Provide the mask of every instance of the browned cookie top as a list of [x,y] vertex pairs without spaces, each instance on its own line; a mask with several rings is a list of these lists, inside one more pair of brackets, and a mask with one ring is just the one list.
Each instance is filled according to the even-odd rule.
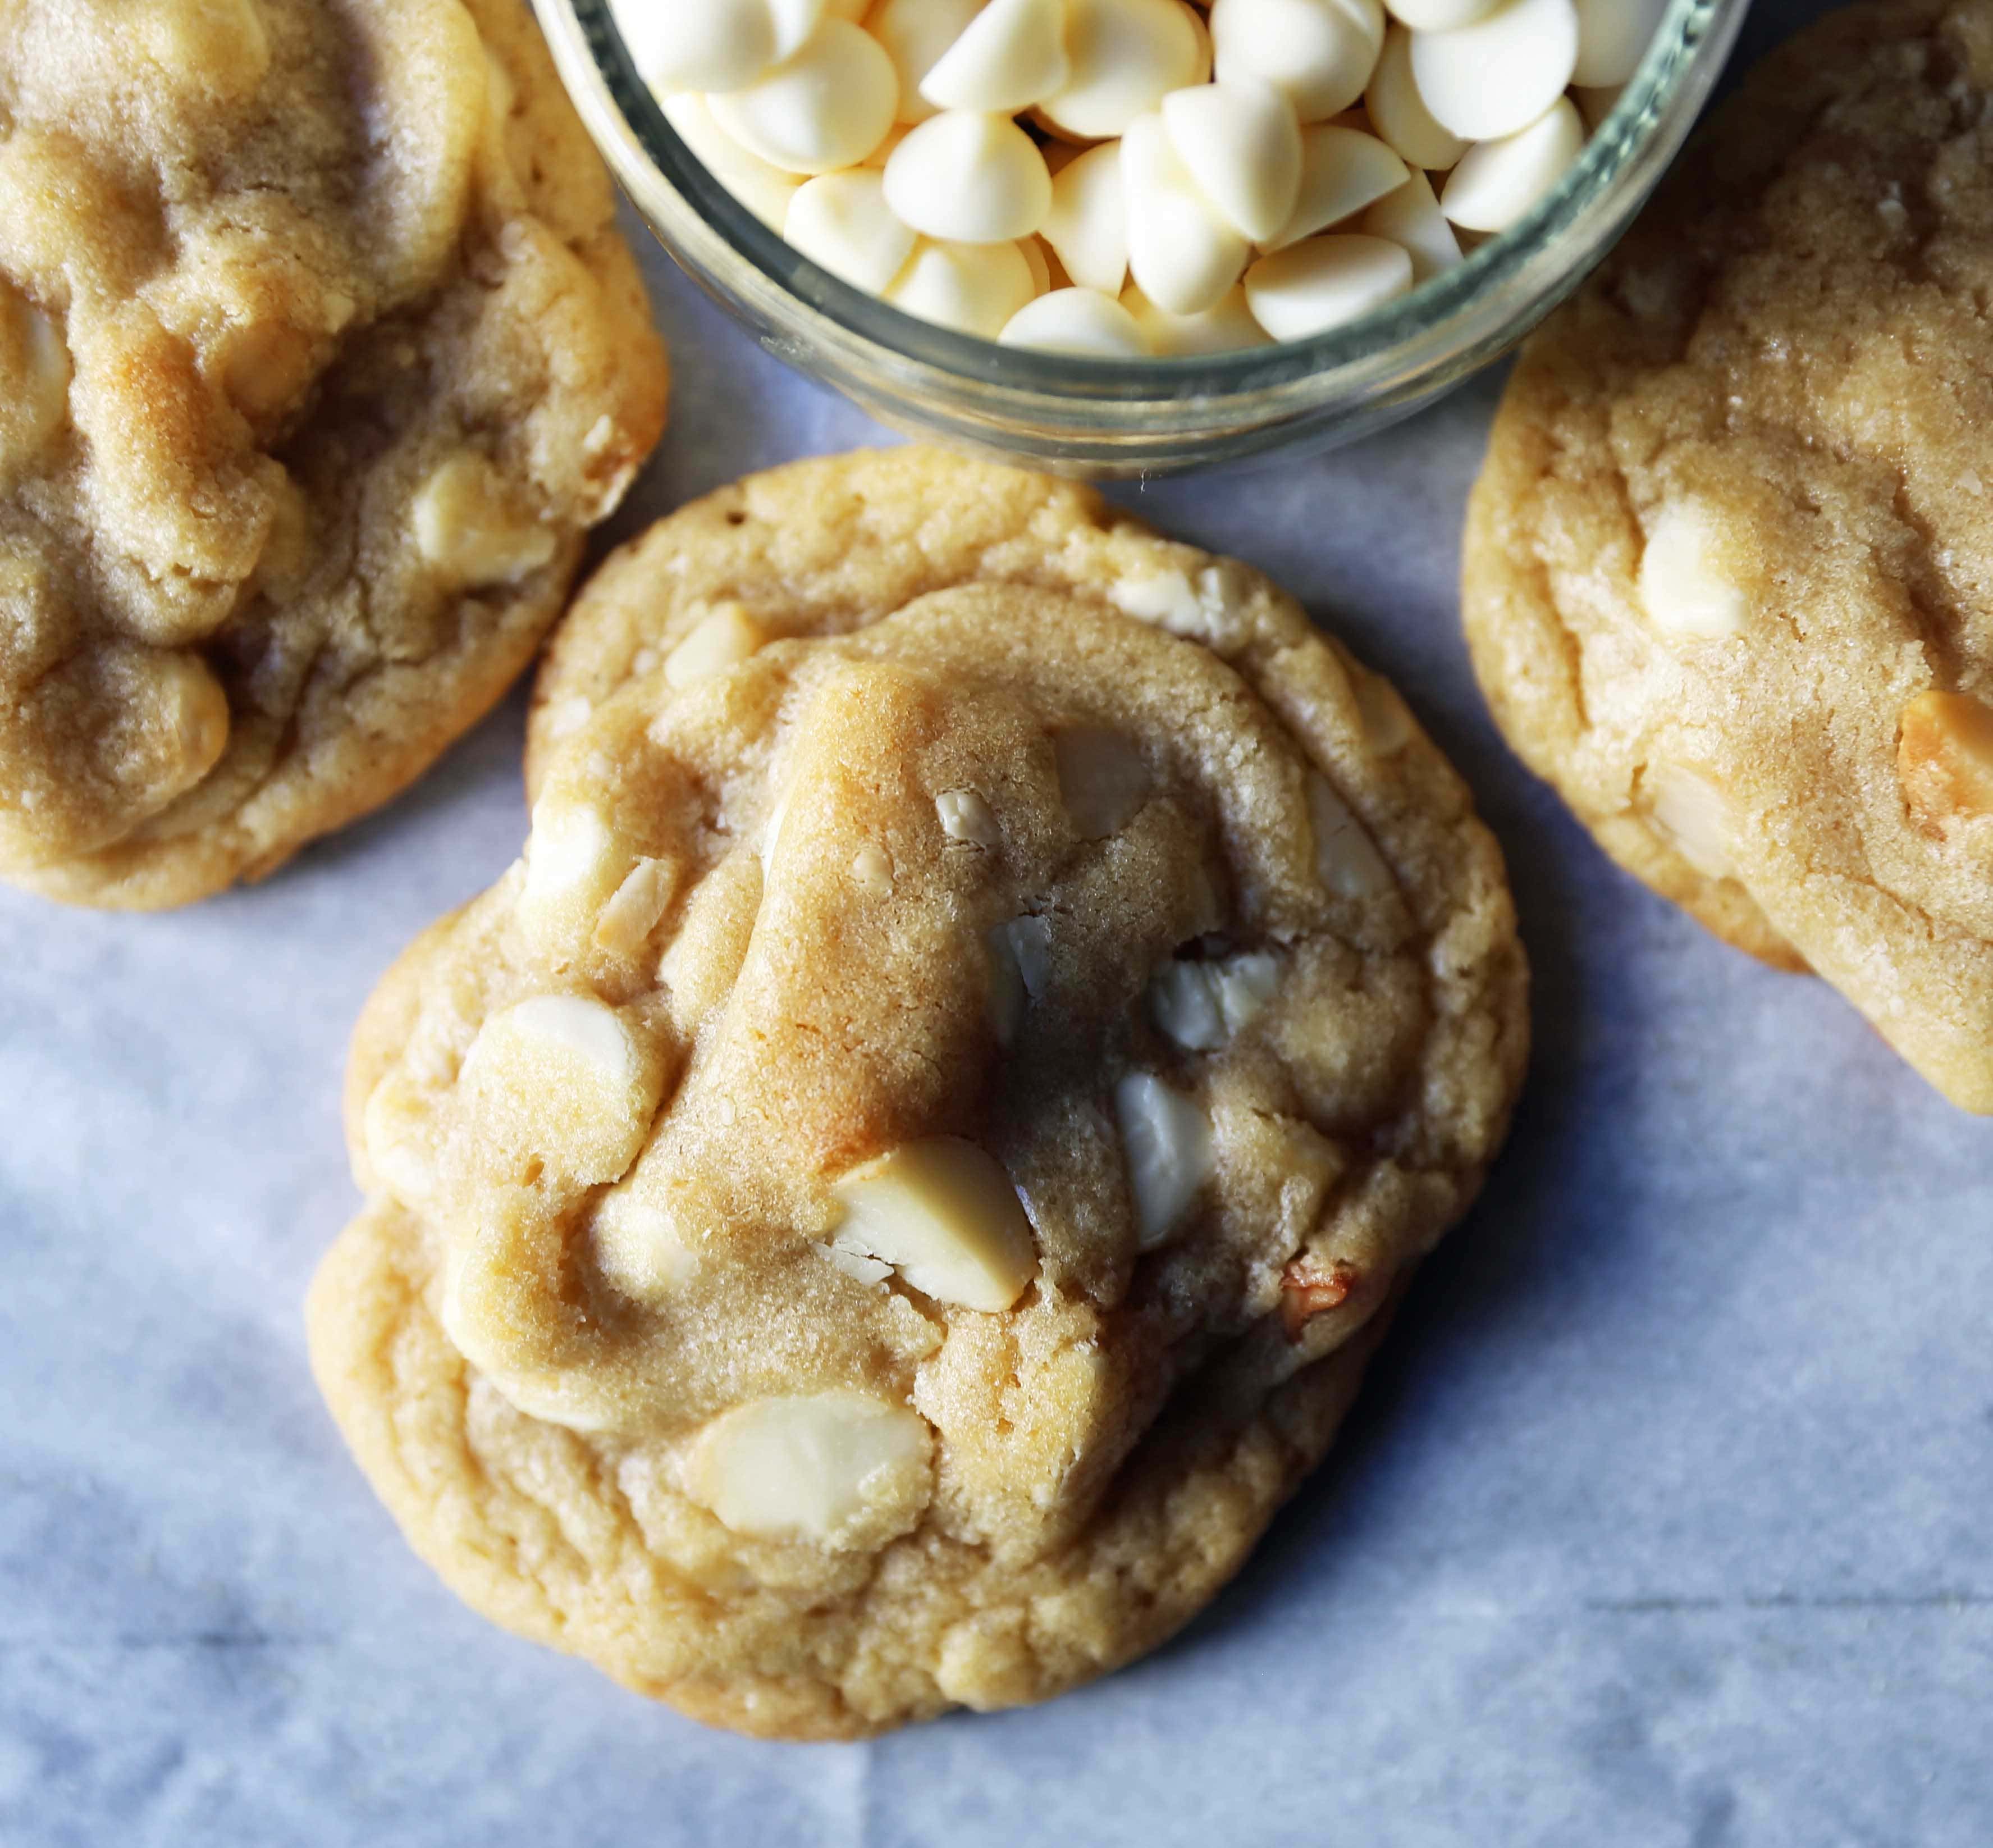
[[661,427],[665,370],[632,263],[610,225],[611,188],[518,0],[0,0],[0,874],[60,897],[118,905],[173,904],[268,870],[307,839],[381,800],[422,768],[518,669],[559,606],[588,524],[613,507]]
[[[313,1306],[320,1376],[356,1450],[419,1547],[480,1607],[699,1713],[758,1731],[863,1733],[956,1703],[994,1706],[1051,1694],[1159,1641],[1220,1584],[1328,1439],[1393,1285],[1465,1207],[1504,1129],[1524,1058],[1524,972],[1499,857],[1455,778],[1398,700],[1255,572],[1163,540],[1081,489],[915,449],[794,465],[689,507],[617,556],[578,601],[543,682],[531,842],[518,868],[409,953],[362,1023],[348,1095],[358,1168],[372,1203],[326,1264]],[[552,1555],[519,1541],[546,1522],[604,1545]]]
[[1578,298],[1534,337],[1514,372],[1469,518],[1464,607],[1479,672],[1512,742],[1564,795],[1616,858],[1726,936],[1773,961],[1814,968],[1841,988],[1933,1082],[1967,1107],[1993,1111],[1993,5],[1986,0],[1890,0],[1834,13],[1768,58],[1713,122],[1626,241]]

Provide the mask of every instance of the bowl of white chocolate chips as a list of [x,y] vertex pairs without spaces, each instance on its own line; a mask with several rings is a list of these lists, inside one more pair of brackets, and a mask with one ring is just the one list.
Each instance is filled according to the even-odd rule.
[[1745,0],[536,0],[564,76],[598,142],[666,248],[781,357],[836,385],[890,423],[1073,472],[1126,475],[1222,461],[1279,447],[1348,440],[1416,408],[1519,341],[1610,248],[1687,135],[1740,23]]

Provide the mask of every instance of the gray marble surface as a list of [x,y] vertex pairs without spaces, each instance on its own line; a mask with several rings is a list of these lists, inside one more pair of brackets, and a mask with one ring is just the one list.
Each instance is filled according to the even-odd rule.
[[[1171,1648],[1102,1684],[1038,1711],[951,1720],[863,1747],[771,1747],[709,1733],[471,1617],[410,1556],[343,1452],[306,1375],[299,1305],[313,1263],[354,1206],[335,1113],[344,1035],[375,976],[416,929],[494,877],[521,840],[516,697],[404,799],[258,889],[149,919],[70,913],[0,895],[0,1842],[176,1848],[740,1843],[796,1848],[1363,1842],[1367,1848],[1984,1847],[1993,1833],[1993,1124],[1964,1118],[1925,1089],[1826,987],[1759,969],[1616,873],[1502,748],[1475,694],[1455,620],[1457,526],[1497,388],[1489,380],[1360,449],[1257,474],[1116,491],[1164,528],[1264,566],[1393,676],[1473,782],[1509,854],[1535,970],[1538,1056],[1513,1141],[1482,1204],[1421,1277],[1335,1456],[1284,1514],[1238,1584]],[[675,426],[618,532],[748,468],[875,438],[856,412],[781,371],[658,259],[651,278],[680,362]],[[1745,43],[1760,46],[1806,6],[1761,7]]]

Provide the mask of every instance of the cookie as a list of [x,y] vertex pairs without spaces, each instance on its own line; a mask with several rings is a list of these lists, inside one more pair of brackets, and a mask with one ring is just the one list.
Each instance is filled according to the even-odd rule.
[[1477,671],[1506,735],[1621,864],[1727,939],[1779,966],[1816,970],[1848,998],[1928,1080],[1967,1109],[1993,1112],[1993,5],[1984,0],[1893,0],[1831,14],[1766,60],[1718,116],[1615,255],[1528,344],[1510,380],[1468,520],[1462,601]]
[[769,1736],[855,1737],[943,1711],[1040,1700],[1153,1648],[1209,1599],[1328,1445],[1407,1271],[1465,1210],[1504,1132],[1526,1057],[1526,973],[1499,855],[1458,780],[1397,699],[1255,572],[1160,539],[1082,488],[914,449],[795,464],[712,495],[617,554],[579,599],[542,674],[528,853],[489,892],[418,940],[374,995],[357,1032],[347,1093],[350,1138],[367,1205],[323,1266],[309,1308],[315,1371],[347,1441],[416,1549],[476,1608],[706,1720]]
[[614,508],[662,428],[667,369],[632,258],[612,226],[613,191],[520,0],[16,0],[0,36],[0,876],[66,901],[138,909],[178,904],[269,871],[303,844],[393,796],[486,710],[531,657],[570,588],[587,527]]

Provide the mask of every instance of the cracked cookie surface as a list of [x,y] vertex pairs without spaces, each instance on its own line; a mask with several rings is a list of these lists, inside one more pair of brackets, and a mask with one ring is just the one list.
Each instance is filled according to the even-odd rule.
[[1893,0],[1834,13],[1772,55],[1714,120],[1623,243],[1574,300],[1532,338],[1512,377],[1469,511],[1463,607],[1478,672],[1511,743],[1560,791],[1617,861],[1730,941],[1779,966],[1814,969],[1840,988],[1929,1080],[1966,1108],[1993,1112],[1993,6],[1983,0]]
[[632,259],[612,226],[612,190],[519,0],[0,0],[0,875],[64,900],[139,909],[182,902],[272,869],[305,841],[386,800],[487,709],[528,659],[565,599],[589,525],[612,509],[662,428],[666,367]]
[[1467,1207],[1504,1132],[1525,1063],[1526,977],[1499,853],[1458,779],[1400,701],[1257,573],[1161,539],[1072,485],[912,449],[795,464],[691,505],[614,556],[580,596],[544,668],[535,716],[528,850],[492,890],[419,939],[381,984],[355,1034],[347,1125],[367,1206],[326,1260],[309,1309],[315,1369],[349,1443],[416,1549],[477,1609],[706,1720],[773,1736],[856,1737],[945,1710],[1042,1699],[1153,1648],[1211,1597],[1328,1444],[1407,1271]]

